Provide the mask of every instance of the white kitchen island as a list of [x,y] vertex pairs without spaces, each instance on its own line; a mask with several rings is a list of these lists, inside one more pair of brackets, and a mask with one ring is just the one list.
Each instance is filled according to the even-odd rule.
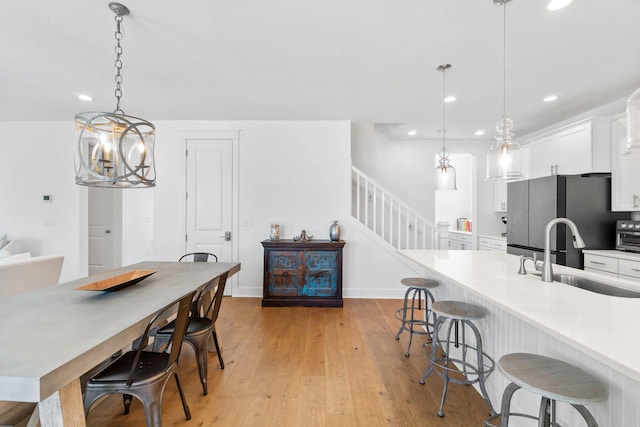
[[[425,268],[425,276],[440,280],[440,287],[432,290],[437,300],[461,300],[486,307],[489,315],[479,323],[486,352],[497,361],[502,355],[513,352],[530,352],[557,358],[579,366],[592,373],[609,386],[609,401],[588,407],[601,426],[640,426],[640,308],[640,299],[612,297],[591,292],[557,282],[543,283],[538,275],[518,275],[519,257],[505,253],[484,251],[446,251],[405,250],[400,253]],[[554,272],[566,272],[599,280],[640,291],[640,283],[554,265]],[[486,382],[491,399],[498,411],[502,393],[508,382],[497,369]],[[537,397],[521,390],[515,394],[513,404],[517,411],[537,412]],[[581,426],[584,422],[571,410],[562,410],[559,421],[569,426]],[[525,265],[530,273],[535,269],[529,260]],[[530,422],[515,423],[515,418],[511,425],[530,426]]]

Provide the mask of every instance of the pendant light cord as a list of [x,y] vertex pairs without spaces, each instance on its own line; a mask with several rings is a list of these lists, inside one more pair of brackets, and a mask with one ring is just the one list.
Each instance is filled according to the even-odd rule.
[[444,159],[446,150],[445,145],[446,134],[445,119],[445,109],[446,111],[445,104],[446,104],[444,100],[446,95],[445,94],[445,77],[447,68],[445,64],[442,70],[443,75],[442,96],[442,142],[443,140],[442,149],[442,156]]
[[506,9],[507,5],[507,0],[504,0],[503,5],[503,127],[505,126],[506,112],[506,35],[507,17],[507,13]]
[[437,70],[443,72],[442,87],[442,154],[441,156],[443,160],[445,157],[445,153],[446,149],[445,144],[446,135],[445,118],[446,118],[445,99],[446,94],[445,89],[445,74],[448,69],[451,68],[451,64],[444,64],[437,67]]

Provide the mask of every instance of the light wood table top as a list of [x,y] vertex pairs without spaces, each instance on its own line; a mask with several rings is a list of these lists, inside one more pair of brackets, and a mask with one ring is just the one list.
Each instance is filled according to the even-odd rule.
[[[149,319],[162,307],[216,278],[227,270],[232,275],[240,270],[240,263],[204,263],[144,262],[32,292],[0,300],[0,316],[2,325],[0,335],[0,400],[31,402],[40,402],[57,392],[109,356],[129,344],[142,333]],[[75,290],[80,286],[121,274],[132,270],[158,270],[153,275],[132,286],[113,292]]]

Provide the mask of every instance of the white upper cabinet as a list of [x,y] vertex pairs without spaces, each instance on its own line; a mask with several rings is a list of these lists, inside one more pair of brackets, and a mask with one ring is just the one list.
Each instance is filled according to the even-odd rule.
[[503,180],[498,180],[494,182],[494,211],[499,212],[507,212],[507,181]]
[[609,127],[610,120],[606,118],[590,118],[571,125],[566,126],[530,140],[529,144],[530,152],[530,177],[535,178],[553,175],[573,175],[589,173],[611,173],[611,143]]
[[556,165],[554,143],[553,137],[549,136],[533,140],[529,143],[530,157],[530,178],[536,178],[556,174]]
[[611,202],[613,211],[640,211],[640,152],[635,151],[625,154],[626,144],[626,115],[618,115],[611,123],[612,157],[612,181]]

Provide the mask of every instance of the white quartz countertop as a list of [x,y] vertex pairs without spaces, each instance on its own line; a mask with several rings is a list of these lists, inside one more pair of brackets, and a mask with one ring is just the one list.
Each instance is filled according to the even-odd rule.
[[[561,340],[567,344],[635,380],[640,382],[640,328],[636,325],[640,318],[640,298],[623,298],[603,295],[556,282],[548,283],[542,282],[540,277],[532,274],[518,275],[519,256],[493,251],[401,250],[401,254],[423,266],[433,273],[434,278],[454,283],[482,297],[491,303],[533,326]],[[640,283],[561,266],[553,265],[554,273],[564,272],[591,278],[631,289],[640,290]],[[532,272],[533,265],[528,261],[526,265]]]
[[449,233],[452,234],[457,234],[472,235],[473,233],[474,232],[459,230],[449,230]]
[[640,261],[640,253],[636,253],[617,250],[583,250],[583,254],[590,254],[614,258],[619,259],[625,259],[635,261]]
[[478,237],[482,238],[486,238],[496,240],[501,240],[506,241],[506,237],[498,235],[491,235],[479,234]]

